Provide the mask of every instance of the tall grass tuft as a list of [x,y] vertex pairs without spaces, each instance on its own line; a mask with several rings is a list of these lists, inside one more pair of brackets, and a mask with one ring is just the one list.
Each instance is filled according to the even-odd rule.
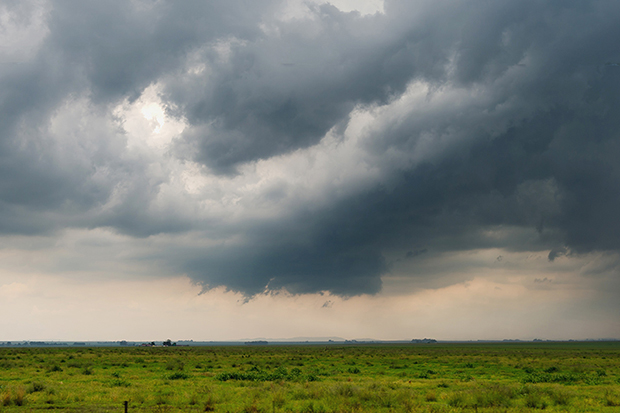
[[516,392],[514,388],[504,385],[495,384],[488,386],[480,386],[470,389],[456,392],[451,395],[448,400],[448,405],[452,407],[461,408],[471,408],[475,409],[479,408],[502,407],[504,408],[512,406],[512,401],[516,396]]
[[25,403],[25,391],[23,387],[19,387],[15,392],[9,390],[2,395],[1,404],[4,406],[9,406],[13,405],[18,406],[23,406]]
[[620,406],[620,396],[616,393],[609,389],[607,389],[604,396],[605,398],[605,405],[611,407],[615,407]]

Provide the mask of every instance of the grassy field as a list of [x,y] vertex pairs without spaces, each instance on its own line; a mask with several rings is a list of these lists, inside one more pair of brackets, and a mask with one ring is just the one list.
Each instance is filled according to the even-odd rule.
[[129,401],[129,412],[396,412],[526,412],[530,411],[571,412],[620,412],[620,342],[598,342],[594,343],[549,343],[309,346],[122,348],[0,348],[0,412],[21,412],[53,409],[76,412],[123,411],[123,401]]

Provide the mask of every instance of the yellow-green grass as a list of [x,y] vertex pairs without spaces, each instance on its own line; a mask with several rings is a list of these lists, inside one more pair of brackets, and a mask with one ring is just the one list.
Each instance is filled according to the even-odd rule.
[[19,412],[47,410],[82,412],[123,411],[123,401],[129,401],[129,412],[213,411],[218,412],[526,412],[532,411],[559,412],[620,412],[620,342],[592,342],[588,343],[541,343],[288,346],[188,347],[151,348],[0,348],[0,412]]

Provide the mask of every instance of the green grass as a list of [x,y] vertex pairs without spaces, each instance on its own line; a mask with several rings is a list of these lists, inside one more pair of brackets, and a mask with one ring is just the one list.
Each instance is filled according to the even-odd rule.
[[129,348],[0,348],[0,412],[29,412],[43,410],[78,412],[121,412],[124,400],[128,400],[130,412],[374,412],[618,412],[620,408],[620,342],[595,343],[549,343],[309,346]]

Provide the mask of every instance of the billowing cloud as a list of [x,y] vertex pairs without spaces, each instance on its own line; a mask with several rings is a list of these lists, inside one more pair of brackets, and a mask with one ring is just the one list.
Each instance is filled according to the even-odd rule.
[[[433,276],[432,264],[445,254],[498,248],[508,252],[543,252],[553,264],[560,257],[596,253],[615,254],[620,248],[620,166],[620,104],[620,55],[611,42],[620,36],[620,4],[603,0],[552,2],[524,1],[371,1],[363,13],[347,8],[348,2],[229,1],[225,3],[194,1],[92,1],[34,0],[1,4],[0,65],[0,231],[5,235],[55,236],[71,229],[103,229],[131,238],[133,249],[123,258],[155,262],[171,274],[184,274],[206,288],[223,287],[249,295],[282,289],[295,293],[329,292],[344,296],[379,292],[383,278],[407,261],[409,278],[428,286],[445,285],[445,278]],[[607,278],[618,277],[615,263],[603,272]]]

